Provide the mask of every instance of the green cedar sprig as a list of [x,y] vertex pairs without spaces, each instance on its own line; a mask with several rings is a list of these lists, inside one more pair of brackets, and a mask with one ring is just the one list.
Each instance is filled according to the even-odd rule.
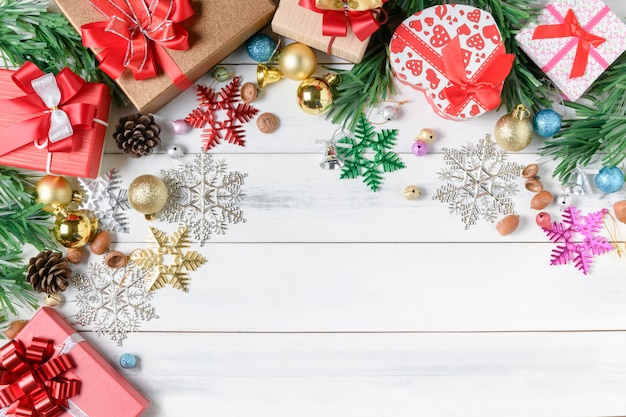
[[553,172],[553,177],[557,178],[563,183],[567,183],[572,173],[579,165],[584,167],[597,155],[602,155],[601,163],[605,166],[616,166],[626,159],[626,125],[624,121],[626,117],[626,53],[623,53],[594,83],[589,91],[582,97],[589,104],[584,104],[580,102],[565,102],[566,106],[574,109],[576,118],[564,120],[560,132],[552,138],[545,140],[544,145],[540,150],[540,154],[559,161],[558,165]]
[[112,94],[117,104],[124,104],[128,102],[122,91],[107,75],[97,68],[96,59],[92,52],[83,46],[80,37],[72,26],[62,14],[47,11],[47,2],[40,0],[0,0],[0,59],[4,61],[5,66],[17,67],[28,61],[34,62],[43,72],[56,73],[65,67],[69,68],[87,81],[107,84],[111,89]]
[[[387,95],[395,93],[393,86],[393,76],[388,60],[388,44],[395,29],[405,18],[425,8],[447,3],[446,0],[393,0],[384,4],[389,19],[373,36],[362,61],[348,70],[333,70],[340,74],[342,80],[337,89],[337,95],[327,116],[334,124],[341,124],[351,130],[365,109],[385,99]],[[502,93],[502,103],[511,112],[518,104],[523,104],[535,111],[551,106],[549,99],[550,86],[541,81],[545,77],[541,71],[521,50],[515,41],[514,37],[527,21],[535,16],[540,10],[532,0],[461,0],[454,2],[469,5],[491,12],[500,30],[507,52],[515,54],[516,58],[512,71],[505,81]]]

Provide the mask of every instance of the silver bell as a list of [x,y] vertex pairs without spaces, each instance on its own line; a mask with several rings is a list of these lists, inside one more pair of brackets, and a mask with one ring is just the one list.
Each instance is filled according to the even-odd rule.
[[320,163],[320,167],[327,170],[331,170],[340,169],[343,167],[343,163],[338,157],[336,151],[336,147],[332,145],[328,145],[325,149],[325,155],[324,160]]

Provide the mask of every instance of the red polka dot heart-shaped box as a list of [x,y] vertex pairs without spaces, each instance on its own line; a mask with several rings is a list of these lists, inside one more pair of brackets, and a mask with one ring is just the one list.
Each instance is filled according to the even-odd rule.
[[456,120],[462,120],[478,116],[498,107],[504,80],[510,71],[514,60],[514,55],[506,53],[499,30],[492,15],[485,11],[474,7],[456,4],[446,4],[425,9],[407,18],[397,29],[390,42],[390,63],[395,76],[403,83],[423,91],[437,113],[443,117]]

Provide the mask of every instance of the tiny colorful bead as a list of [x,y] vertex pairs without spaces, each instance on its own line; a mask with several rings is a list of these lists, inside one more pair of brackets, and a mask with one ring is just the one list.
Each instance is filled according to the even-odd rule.
[[545,109],[538,112],[533,121],[533,126],[535,131],[539,136],[546,137],[551,137],[560,131],[562,123],[562,119],[560,115],[555,111],[551,109]]
[[426,155],[427,151],[427,144],[421,140],[417,140],[412,146],[412,153],[417,156],[422,156]]
[[220,66],[218,67],[217,67],[213,70],[212,75],[215,80],[219,82],[223,82],[228,80],[232,77],[232,73],[226,67]]
[[537,214],[536,218],[536,222],[539,227],[550,229],[551,227],[551,218],[549,214],[545,212],[541,212]]
[[612,193],[617,191],[621,189],[624,183],[624,174],[619,168],[615,167],[602,167],[598,173],[595,177],[595,183],[599,190],[605,193]]
[[256,34],[249,39],[246,46],[247,52],[250,58],[257,62],[266,62],[270,60],[276,49],[277,44],[272,38],[267,35],[263,34]]
[[125,369],[129,369],[134,368],[137,364],[137,358],[134,354],[130,353],[125,353],[121,355],[119,362],[120,362],[120,366]]
[[413,185],[410,185],[404,188],[404,197],[408,200],[412,201],[418,199],[421,194],[421,192],[418,187],[417,187]]
[[435,136],[433,130],[426,128],[420,131],[416,139],[428,144],[429,143],[430,143],[434,140]]

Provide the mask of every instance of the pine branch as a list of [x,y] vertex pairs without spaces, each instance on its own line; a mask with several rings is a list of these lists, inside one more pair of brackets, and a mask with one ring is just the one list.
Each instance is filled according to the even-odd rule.
[[[333,124],[342,124],[344,128],[353,129],[359,117],[367,108],[385,100],[388,94],[394,94],[393,77],[388,58],[388,45],[395,29],[405,18],[425,8],[451,2],[444,0],[398,0],[385,3],[385,9],[388,15],[388,21],[372,37],[363,59],[360,63],[356,64],[349,70],[331,69],[341,75],[341,82],[336,88],[336,95],[331,108],[326,116]],[[514,37],[527,21],[539,13],[535,0],[466,0],[454,2],[472,6],[489,11],[493,16],[502,34],[502,38],[507,51],[516,55],[516,60],[511,72],[505,81],[501,96],[503,105],[511,112],[518,104],[523,104],[535,111],[551,107],[549,96],[549,86],[540,81],[545,77],[541,71],[525,54],[517,44]]]
[[108,75],[97,68],[96,59],[92,52],[82,45],[81,39],[72,26],[62,14],[47,11],[47,2],[40,0],[0,0],[0,58],[6,67],[18,67],[28,61],[33,62],[44,72],[58,73],[62,68],[67,67],[86,80],[92,82],[103,83],[109,86],[116,104],[121,105],[129,103],[127,99],[121,90]]
[[14,316],[18,313],[17,308],[29,308],[35,310],[38,306],[38,300],[30,285],[24,278],[25,274],[26,266],[21,264],[21,250],[17,250],[0,254],[0,322],[6,322],[12,314]]

